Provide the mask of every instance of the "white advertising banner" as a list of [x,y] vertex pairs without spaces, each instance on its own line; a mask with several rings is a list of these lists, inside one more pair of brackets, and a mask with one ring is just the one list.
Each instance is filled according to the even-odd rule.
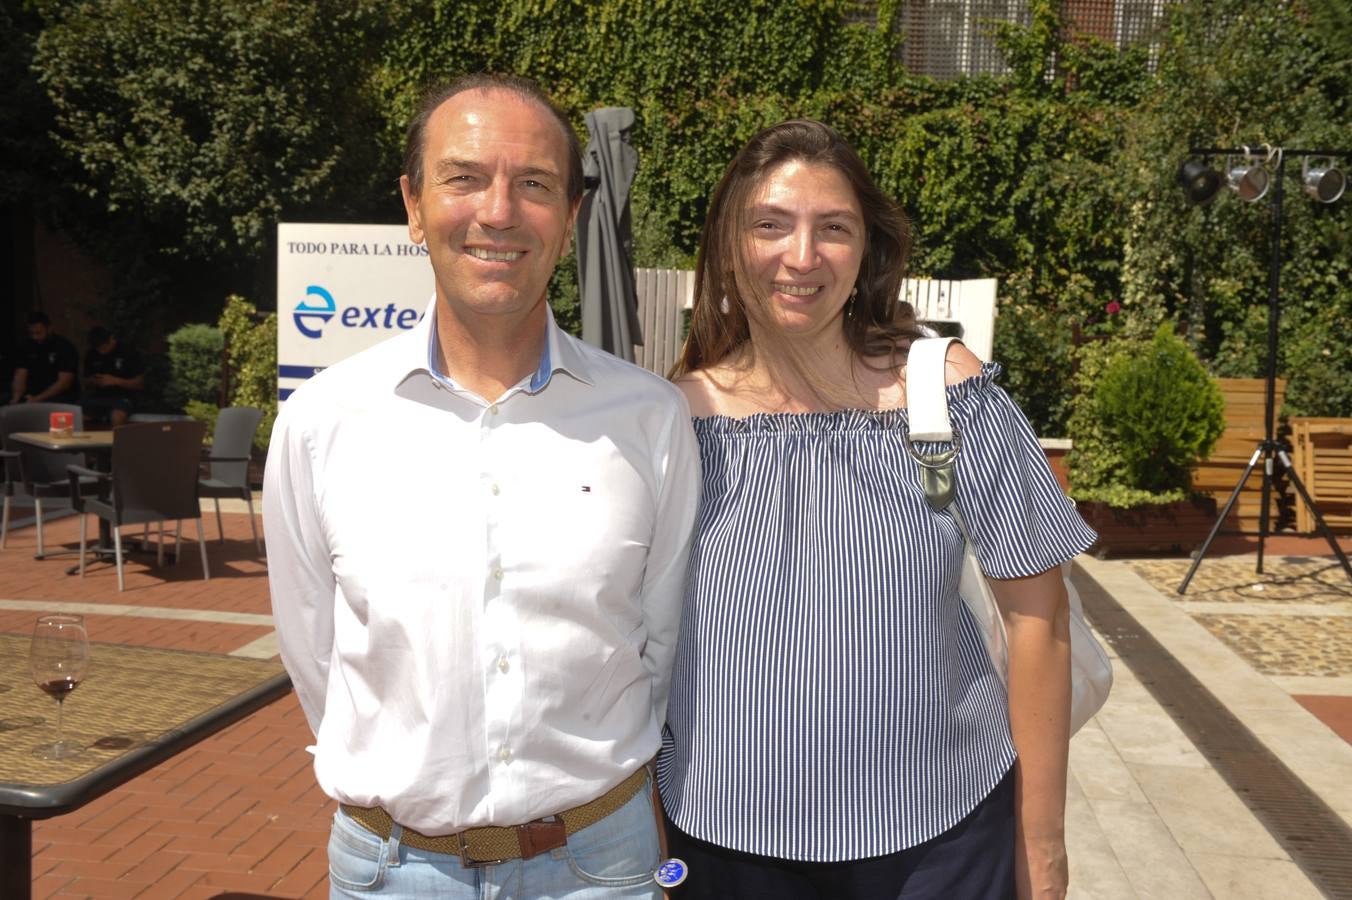
[[433,274],[425,247],[411,242],[405,225],[279,223],[277,273],[278,345],[278,399],[284,401],[299,384],[323,368],[416,325],[433,295]]

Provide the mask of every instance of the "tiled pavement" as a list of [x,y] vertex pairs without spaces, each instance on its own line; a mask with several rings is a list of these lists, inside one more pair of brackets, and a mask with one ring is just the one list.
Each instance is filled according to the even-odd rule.
[[[294,697],[288,696],[72,814],[34,824],[34,897],[310,898],[327,896],[325,846],[332,803],[317,790],[304,746],[311,738]],[[1340,634],[1352,619],[1338,572],[1329,577],[1327,560],[1270,559],[1271,581],[1253,578],[1250,558],[1204,562],[1188,598],[1179,601],[1170,590],[1187,564],[1178,560],[1111,563],[1083,559],[1083,568],[1118,599],[1346,819],[1352,820],[1352,750],[1305,709],[1337,730],[1351,672]],[[1073,741],[1068,812],[1074,897],[1302,898],[1320,895],[1130,671],[1120,667],[1110,704]],[[246,517],[226,515],[227,543],[209,542],[213,579],[202,583],[194,543],[186,544],[182,564],[155,570],[152,557],[136,557],[128,572],[127,592],[119,594],[111,567],[96,567],[85,580],[63,575],[68,559],[32,560],[33,530],[16,530],[0,559],[0,632],[26,634],[39,611],[84,611],[94,640],[255,656],[273,654],[264,565],[253,554]],[[74,542],[77,524],[69,518],[50,525],[48,543]],[[72,696],[68,721],[78,721],[79,692]]]

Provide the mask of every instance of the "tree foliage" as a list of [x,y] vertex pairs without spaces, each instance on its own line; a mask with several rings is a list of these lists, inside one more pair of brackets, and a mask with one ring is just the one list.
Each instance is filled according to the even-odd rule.
[[141,221],[178,230],[178,240],[159,249],[200,259],[263,250],[276,219],[292,210],[331,207],[337,214],[364,205],[374,157],[365,141],[354,139],[375,127],[378,121],[354,89],[364,81],[361,58],[376,19],[360,4],[311,0],[306,2],[169,0],[90,0],[47,6],[50,23],[41,36],[36,64],[56,110],[57,138],[62,149],[79,162],[86,176],[78,187],[103,201],[111,213],[126,209]]
[[[1134,205],[1124,248],[1124,305],[1143,324],[1169,320],[1184,323],[1189,340],[1218,376],[1261,377],[1265,368],[1270,229],[1270,203],[1244,204],[1227,192],[1205,209],[1186,207],[1173,175],[1190,148],[1254,146],[1352,149],[1348,99],[1352,91],[1352,32],[1336,24],[1347,19],[1345,3],[1257,2],[1253,0],[1210,0],[1178,4],[1173,10],[1160,53],[1160,72],[1134,113],[1117,170],[1122,174],[1116,191]],[[1347,321],[1352,312],[1352,220],[1347,202],[1325,207],[1305,197],[1296,178],[1286,178],[1279,372],[1289,379],[1286,410],[1291,413],[1334,415],[1352,414],[1352,354],[1347,353]],[[1299,161],[1290,160],[1287,170],[1299,174]]]
[[260,316],[256,307],[239,295],[231,295],[227,300],[217,325],[222,335],[230,374],[228,405],[259,408],[264,414],[254,438],[256,448],[266,449],[278,409],[277,388],[277,316],[275,312]]
[[[536,78],[555,96],[585,141],[585,112],[608,104],[634,107],[640,167],[632,193],[636,261],[643,266],[691,266],[709,195],[728,160],[756,130],[791,115],[820,117],[840,130],[916,222],[915,273],[935,277],[998,277],[1001,287],[995,354],[1009,366],[1006,382],[1044,434],[1063,434],[1070,411],[1075,331],[1148,338],[1162,321],[1182,323],[1190,346],[1216,374],[1254,376],[1262,369],[1267,247],[1267,210],[1222,198],[1203,211],[1184,206],[1173,173],[1190,146],[1247,143],[1350,146],[1352,22],[1340,0],[1184,0],[1172,5],[1156,44],[1118,47],[1068,34],[1056,0],[1030,0],[1030,26],[992,26],[1010,73],[940,82],[910,75],[897,62],[902,41],[898,0],[790,2],[771,0],[347,0],[35,0],[45,24],[32,61],[60,155],[78,192],[65,217],[117,262],[121,321],[154,321],[151,310],[171,309],[173,321],[214,319],[223,296],[237,290],[270,305],[271,231],[276,220],[397,221],[403,216],[395,191],[404,129],[425,83],[469,71],[510,71]],[[1288,411],[1332,415],[1352,413],[1352,355],[1345,352],[1352,315],[1350,203],[1318,208],[1298,193],[1292,180],[1288,197],[1281,370],[1289,378]],[[575,274],[566,260],[551,287],[561,323],[578,323]]]
[[184,408],[191,403],[218,405],[221,377],[221,364],[224,345],[223,335],[218,327],[202,324],[188,324],[174,331],[168,338],[171,378],[167,398],[175,407]]

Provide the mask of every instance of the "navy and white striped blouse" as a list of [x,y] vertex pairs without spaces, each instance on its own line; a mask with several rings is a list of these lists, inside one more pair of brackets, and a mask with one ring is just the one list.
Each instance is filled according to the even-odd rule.
[[[662,800],[671,819],[682,831],[726,848],[793,860],[842,861],[891,853],[921,843],[959,822],[1000,780],[1014,761],[1005,692],[957,590],[964,541],[949,513],[935,514],[925,502],[917,471],[903,444],[905,410],[702,417],[694,420],[703,464],[703,489],[659,773]],[[958,502],[987,575],[1007,579],[1042,572],[1087,549],[1095,537],[1060,490],[1025,416],[993,381],[1000,367],[986,363],[982,374],[948,388],[951,419],[961,434]]]

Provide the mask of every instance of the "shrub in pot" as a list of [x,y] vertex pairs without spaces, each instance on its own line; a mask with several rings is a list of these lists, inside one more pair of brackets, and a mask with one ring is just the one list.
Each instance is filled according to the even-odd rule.
[[1201,539],[1215,518],[1213,501],[1193,501],[1189,489],[1189,471],[1210,453],[1224,428],[1224,402],[1220,389],[1185,343],[1165,323],[1150,340],[1118,338],[1082,346],[1069,426],[1073,446],[1069,461],[1070,493],[1110,550],[1180,550]]

